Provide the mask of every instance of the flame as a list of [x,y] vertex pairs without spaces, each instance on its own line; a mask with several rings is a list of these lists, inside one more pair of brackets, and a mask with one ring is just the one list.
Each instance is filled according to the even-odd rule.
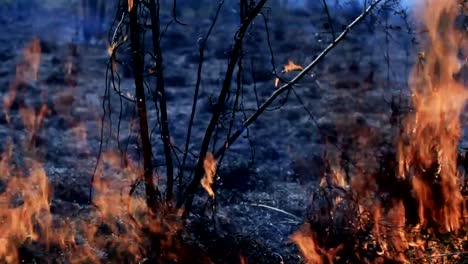
[[29,44],[26,47],[23,52],[23,61],[17,65],[16,73],[17,81],[24,82],[28,82],[37,81],[41,57],[41,48],[39,39],[33,38]]
[[41,57],[41,49],[40,42],[37,38],[33,38],[29,44],[24,48],[22,60],[17,64],[16,69],[16,78],[10,85],[8,93],[4,96],[3,101],[3,110],[6,117],[7,122],[10,123],[10,119],[9,110],[13,104],[16,98],[17,94],[17,89],[18,85],[22,84],[26,84],[37,81]]
[[[462,216],[463,200],[460,189],[460,176],[457,169],[457,149],[461,134],[460,116],[465,107],[468,94],[465,85],[456,80],[463,63],[458,58],[459,54],[465,55],[467,45],[462,33],[455,29],[455,19],[460,12],[457,1],[428,0],[423,7],[421,16],[428,29],[427,38],[424,43],[424,51],[419,53],[417,63],[410,76],[409,83],[412,93],[414,111],[405,119],[404,128],[397,145],[398,157],[397,163],[386,156],[383,164],[379,161],[372,145],[376,142],[372,129],[357,129],[349,125],[348,118],[337,125],[337,130],[346,132],[345,140],[339,136],[338,141],[352,142],[343,151],[352,152],[352,168],[342,168],[342,155],[349,157],[348,153],[325,152],[326,170],[312,204],[310,221],[320,236],[313,233],[309,226],[305,226],[294,234],[291,239],[299,248],[307,263],[332,263],[336,252],[328,248],[343,236],[350,236],[356,240],[356,246],[351,243],[346,244],[349,250],[357,249],[354,255],[365,263],[371,263],[366,254],[375,254],[375,263],[390,261],[401,263],[409,263],[415,259],[409,256],[414,253],[419,258],[448,253],[445,244],[439,241],[429,241],[421,233],[421,228],[439,228],[439,231],[454,231],[463,227]],[[412,210],[414,205],[418,209],[419,223],[415,228],[408,226],[407,213]],[[460,240],[466,239],[454,235],[451,239],[454,247],[463,252]],[[399,188],[400,184],[412,194],[407,196],[391,187]],[[387,179],[393,175],[394,162],[399,179]],[[351,174],[349,186],[345,179],[348,174]],[[417,206],[411,201],[412,195],[416,200]],[[365,239],[362,232],[369,236]],[[383,186],[389,182],[391,186]]]
[[310,264],[320,264],[324,263],[322,257],[319,253],[319,249],[312,235],[313,235],[310,231],[306,231],[305,228],[301,231],[298,231],[291,236],[291,240],[298,245],[299,248],[307,263]]
[[112,43],[112,44],[108,46],[107,51],[107,52],[109,56],[113,56],[116,48],[117,47],[117,43]]
[[404,253],[409,247],[405,230],[405,208],[403,202],[399,201],[386,212],[378,203],[373,210],[373,219],[374,225],[372,233],[375,238],[376,248],[377,254],[384,256],[388,259],[393,259],[401,263],[409,263]]
[[132,0],[128,0],[128,12],[132,12],[130,11],[132,10],[134,5],[134,1]]
[[27,176],[20,171],[15,171],[7,165],[9,164],[13,155],[13,145],[9,143],[0,163],[0,168],[4,173],[1,180],[7,183],[6,191],[0,194],[0,217],[2,220],[0,227],[0,259],[4,259],[9,263],[13,263],[18,262],[18,254],[17,250],[18,246],[28,240],[37,241],[41,237],[48,237],[48,232],[51,222],[49,200],[50,190],[45,171],[39,163],[33,160],[28,160],[27,164],[30,169]]
[[332,248],[328,250],[321,248],[317,243],[314,237],[315,237],[308,224],[306,224],[293,234],[290,239],[299,247],[299,249],[307,264],[316,264],[333,263],[335,257],[342,247],[341,245],[335,248]]
[[[10,263],[19,263],[18,248],[28,241],[34,241],[46,246],[53,244],[61,248],[68,262],[73,263],[106,263],[106,253],[109,249],[113,251],[118,259],[132,259],[131,263],[137,263],[150,254],[147,247],[149,244],[147,231],[162,236],[161,249],[168,258],[176,261],[178,257],[170,250],[178,245],[173,237],[181,227],[175,220],[179,215],[167,212],[161,217],[156,217],[147,213],[146,200],[141,196],[131,197],[129,181],[134,181],[137,174],[142,176],[142,170],[133,162],[129,160],[126,168],[122,168],[119,155],[113,152],[104,153],[102,158],[103,166],[99,167],[93,186],[95,193],[93,204],[96,209],[90,212],[87,217],[78,216],[72,219],[65,219],[59,224],[52,224],[53,217],[50,211],[50,196],[51,192],[46,173],[42,166],[36,161],[28,161],[26,165],[29,169],[27,177],[20,171],[15,170],[10,166],[14,151],[14,145],[10,143],[3,154],[0,163],[0,168],[2,172],[0,180],[7,183],[6,191],[0,194],[0,253],[0,260]],[[107,235],[102,233],[102,227],[105,227]],[[110,171],[118,171],[115,175]]]
[[459,176],[457,170],[457,146],[461,135],[460,116],[464,108],[468,93],[463,85],[455,80],[454,76],[460,69],[457,54],[463,48],[462,33],[454,29],[455,19],[459,11],[455,0],[446,1],[432,0],[424,3],[422,18],[428,30],[427,40],[425,44],[426,50],[419,55],[419,61],[413,70],[409,82],[412,92],[412,98],[415,112],[405,120],[405,130],[400,140],[398,148],[399,154],[399,176],[411,178],[418,202],[420,223],[425,224],[429,221],[441,226],[446,232],[460,228],[462,195],[458,186]]
[[34,142],[36,134],[40,128],[44,119],[49,112],[49,110],[47,106],[46,105],[42,105],[40,109],[36,114],[36,111],[32,108],[20,108],[19,112],[27,133],[28,133],[28,139],[29,145],[31,148],[34,144]]
[[[282,73],[285,73],[293,71],[300,71],[304,69],[301,65],[295,64],[292,60],[288,60],[288,64],[284,65],[282,71]],[[276,77],[278,78],[275,78],[275,87],[278,87],[280,83],[280,78]]]
[[201,184],[208,194],[213,198],[215,197],[215,194],[212,188],[212,185],[214,181],[214,177],[216,173],[216,161],[213,154],[212,153],[208,153],[204,161],[204,165],[205,175],[201,180]]
[[[59,249],[67,263],[106,263],[111,260],[107,254],[112,254],[112,259],[121,262],[138,263],[144,261],[144,257],[152,254],[149,250],[153,250],[151,236],[155,235],[162,240],[159,243],[162,258],[177,262],[179,257],[173,252],[180,247],[175,237],[181,227],[178,220],[181,215],[166,208],[153,214],[148,212],[144,195],[140,195],[137,190],[131,193],[132,184],[138,181],[144,172],[138,163],[116,151],[104,152],[93,183],[94,194],[92,201],[93,206],[86,207],[87,212],[71,218],[55,217],[51,212],[50,199],[52,192],[46,172],[36,156],[34,140],[50,111],[44,103],[39,109],[25,105],[20,106],[18,111],[25,128],[27,144],[16,146],[7,138],[0,162],[0,263],[18,263],[22,260],[18,249],[32,242],[47,250],[52,246]],[[18,84],[37,81],[40,61],[40,47],[38,39],[34,39],[25,49],[22,60],[18,62],[16,80],[11,84],[10,94],[4,98],[4,110],[7,115],[16,97]],[[74,87],[65,91],[59,92],[54,107],[64,119],[71,114],[70,107],[74,97]],[[76,142],[77,150],[88,150],[88,132],[84,122],[79,122],[69,130]],[[68,77],[72,72],[73,65],[67,63],[65,73]],[[22,165],[17,167],[13,164]]]
[[282,72],[285,73],[293,71],[300,71],[304,69],[301,65],[295,64],[292,60],[288,60],[288,64],[284,65],[283,68]]
[[240,264],[247,264],[247,261],[245,257],[241,255],[240,258]]

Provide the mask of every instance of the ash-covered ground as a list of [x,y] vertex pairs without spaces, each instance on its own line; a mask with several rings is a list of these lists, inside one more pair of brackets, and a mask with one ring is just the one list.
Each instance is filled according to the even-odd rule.
[[[291,234],[302,224],[319,181],[326,169],[327,157],[339,156],[350,163],[365,160],[370,170],[376,166],[377,158],[383,150],[394,146],[395,125],[409,109],[407,78],[417,56],[410,10],[407,17],[391,12],[399,6],[389,6],[387,10],[376,11],[348,34],[320,64],[291,91],[281,96],[270,110],[263,114],[229,149],[218,171],[216,209],[213,225],[218,235],[228,234],[257,241],[270,256],[269,261],[300,263],[299,253],[290,240]],[[0,94],[5,98],[16,78],[16,67],[23,59],[23,49],[35,38],[40,40],[41,54],[38,79],[17,86],[17,96],[9,111],[11,122],[7,122],[5,114],[0,115],[0,139],[3,143],[10,137],[17,146],[23,146],[28,137],[18,110],[25,106],[39,109],[45,103],[50,110],[36,134],[34,142],[53,188],[52,211],[56,216],[77,216],[88,204],[90,183],[100,146],[102,115],[106,115],[103,137],[103,151],[124,148],[133,159],[139,160],[138,131],[129,121],[135,118],[133,105],[126,101],[121,102],[111,89],[110,105],[103,105],[106,88],[106,73],[109,57],[106,40],[99,34],[88,40],[83,36],[77,2],[62,5],[26,7],[18,9],[2,8],[0,19],[0,60]],[[242,109],[236,114],[235,128],[275,91],[274,66],[277,73],[288,81],[298,72],[280,73],[289,60],[306,67],[332,40],[332,29],[337,36],[361,11],[359,6],[348,4],[330,7],[331,25],[321,4],[317,3],[307,9],[270,6],[263,11],[268,27],[268,37],[263,17],[258,17],[246,37],[243,58],[245,67],[242,80]],[[168,99],[169,124],[173,145],[183,150],[195,87],[200,38],[206,34],[217,6],[215,2],[197,10],[181,6],[179,18],[185,25],[171,23],[162,39],[165,81]],[[195,165],[197,154],[226,70],[228,55],[239,20],[234,5],[226,4],[207,44],[198,105],[188,158],[188,167]],[[163,148],[157,128],[152,131],[154,159],[160,186],[165,185]],[[209,219],[213,203],[201,187],[195,201],[193,221],[204,215]],[[118,70],[121,74],[120,87],[125,94],[133,95],[134,83],[130,69],[124,65]],[[230,114],[226,114],[224,124],[218,130],[217,147],[224,141]],[[150,128],[157,123],[157,110],[148,97]],[[171,20],[172,5],[163,6],[162,20],[165,24]],[[103,24],[109,29],[114,13],[109,7]],[[235,93],[234,82],[229,104],[233,103]],[[21,166],[21,157],[19,153],[15,165]],[[122,55],[122,60],[130,64],[128,56]],[[200,241],[212,239],[201,235]],[[268,39],[274,56],[272,61]],[[292,215],[272,209],[282,210]]]

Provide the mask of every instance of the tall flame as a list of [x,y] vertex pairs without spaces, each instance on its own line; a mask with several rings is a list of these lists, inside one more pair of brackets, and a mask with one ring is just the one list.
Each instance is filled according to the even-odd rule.
[[454,77],[460,69],[457,55],[463,44],[462,33],[455,29],[455,19],[459,11],[456,0],[431,0],[424,3],[422,18],[428,30],[425,52],[420,53],[419,61],[412,72],[410,79],[414,109],[414,113],[406,119],[404,132],[399,144],[399,176],[404,177],[411,177],[413,186],[419,205],[419,218],[421,224],[434,223],[447,231],[458,229],[460,225],[462,196],[458,184],[459,176],[457,170],[457,147],[461,134],[460,115],[463,110],[468,94],[463,84],[456,81]]

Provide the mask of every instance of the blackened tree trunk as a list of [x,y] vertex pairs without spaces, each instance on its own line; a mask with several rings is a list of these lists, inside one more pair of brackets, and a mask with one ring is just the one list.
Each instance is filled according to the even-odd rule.
[[167,182],[166,195],[166,202],[170,202],[172,198],[174,181],[173,176],[173,168],[172,151],[170,139],[170,133],[167,112],[167,103],[164,83],[163,62],[162,52],[160,42],[160,21],[159,17],[160,5],[160,0],[150,0],[150,6],[149,4],[152,28],[153,51],[156,58],[156,74],[157,82],[156,93],[153,97],[156,101],[159,97],[159,103],[160,109],[162,141],[163,141],[166,167]]
[[139,0],[135,0],[134,5],[130,12],[130,26],[131,44],[133,63],[135,86],[136,91],[137,107],[139,118],[141,143],[142,143],[144,174],[143,176],[145,184],[146,198],[147,205],[150,210],[155,210],[157,202],[157,191],[154,185],[153,178],[152,151],[151,145],[149,137],[147,117],[145,97],[143,73],[143,54],[141,48],[140,31],[140,27],[138,23],[138,8]]

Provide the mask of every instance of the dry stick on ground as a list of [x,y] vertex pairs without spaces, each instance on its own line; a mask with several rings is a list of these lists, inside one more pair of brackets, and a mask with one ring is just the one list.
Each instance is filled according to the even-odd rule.
[[227,143],[220,147],[215,154],[215,158],[217,158],[224,154],[224,153],[255,120],[266,110],[279,95],[286,91],[287,91],[297,83],[328,54],[340,41],[344,39],[351,29],[364,19],[382,0],[375,0],[365,9],[363,13],[356,18],[353,22],[349,24],[343,32],[331,43],[308,65],[297,75],[289,82],[285,84],[279,88],[258,108],[256,112],[251,115],[243,124],[241,128],[234,133],[229,139]]
[[233,75],[237,62],[241,55],[241,48],[244,36],[247,30],[254,19],[262,9],[267,0],[260,0],[257,5],[250,10],[241,25],[235,36],[235,40],[234,45],[231,51],[229,62],[221,91],[210,121],[204,136],[199,154],[199,157],[193,178],[186,190],[183,196],[177,203],[177,207],[180,208],[185,204],[184,215],[185,217],[190,212],[195,193],[204,174],[204,162],[212,137],[212,136],[224,107],[227,95],[230,89]]
[[147,116],[145,98],[143,71],[143,53],[141,49],[140,36],[140,28],[138,22],[138,7],[140,0],[135,0],[134,5],[130,12],[130,26],[131,48],[132,52],[135,86],[140,128],[140,135],[142,143],[144,174],[143,176],[145,184],[146,198],[147,205],[150,210],[155,210],[157,203],[157,191],[154,185],[153,178],[152,151],[149,137]]
[[276,207],[271,206],[263,204],[260,204],[252,203],[251,206],[256,207],[260,207],[272,210],[289,216],[293,218],[296,221],[300,221],[297,223],[300,223],[303,219],[295,215],[284,210],[280,209]]
[[155,95],[154,93],[153,97],[155,101],[159,98],[160,113],[161,121],[161,135],[163,143],[166,167],[167,182],[166,193],[166,203],[172,200],[174,176],[173,175],[174,168],[173,167],[172,151],[171,146],[167,112],[167,101],[164,84],[163,63],[162,51],[160,44],[160,34],[161,36],[160,27],[160,0],[149,0],[149,6],[152,28],[152,32],[153,50],[155,55],[156,63],[155,73],[157,78]]
[[201,78],[204,60],[204,55],[206,47],[207,41],[209,38],[218,18],[221,9],[224,3],[224,0],[222,0],[219,4],[212,22],[208,31],[205,37],[201,41],[199,48],[199,60],[197,72],[197,76],[192,106],[191,113],[187,130],[187,133],[185,145],[183,153],[182,164],[179,170],[178,176],[179,184],[179,192],[183,191],[182,190],[183,173],[185,168],[188,151],[190,143],[192,129],[196,111],[199,91],[201,83]]

